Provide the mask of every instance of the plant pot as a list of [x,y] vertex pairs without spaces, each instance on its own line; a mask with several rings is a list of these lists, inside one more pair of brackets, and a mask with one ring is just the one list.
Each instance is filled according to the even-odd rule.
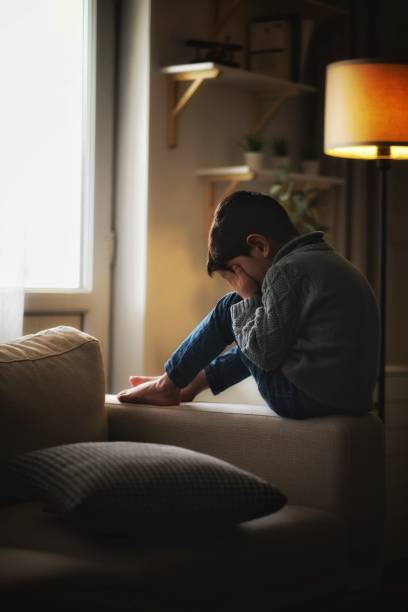
[[264,156],[263,152],[245,152],[244,157],[245,155],[245,164],[250,168],[255,170],[256,169],[260,170],[259,169],[263,168],[264,160]]
[[284,169],[289,171],[291,167],[291,160],[290,156],[275,156],[277,155],[273,156],[271,161],[273,170],[274,169]]
[[318,160],[303,160],[302,163],[302,169],[303,173],[313,175],[318,175],[320,170],[320,161]]

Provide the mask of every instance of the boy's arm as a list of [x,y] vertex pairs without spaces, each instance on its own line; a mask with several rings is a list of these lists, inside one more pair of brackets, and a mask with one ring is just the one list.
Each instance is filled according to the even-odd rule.
[[256,295],[242,300],[231,307],[232,322],[234,334],[238,345],[244,354],[254,363],[263,370],[271,370],[279,366],[293,343],[296,333],[300,312],[299,297],[294,287],[280,267],[268,272],[268,277],[264,283],[262,296]]

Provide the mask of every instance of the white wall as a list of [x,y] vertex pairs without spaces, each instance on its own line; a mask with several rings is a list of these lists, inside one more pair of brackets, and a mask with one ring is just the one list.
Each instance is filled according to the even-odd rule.
[[[195,168],[242,163],[242,152],[237,143],[251,129],[254,111],[252,95],[227,87],[205,83],[181,114],[178,123],[178,147],[169,151],[166,142],[166,79],[159,71],[160,66],[189,59],[192,51],[184,48],[184,41],[189,38],[206,38],[210,27],[208,2],[202,1],[191,3],[180,0],[169,2],[155,0],[152,4],[152,27],[150,148],[148,274],[145,349],[145,372],[152,374],[159,373],[163,363],[170,353],[223,293],[229,289],[223,282],[208,278],[205,271],[206,251],[206,238],[203,222],[205,218],[203,181],[194,176]],[[290,101],[271,123],[265,136],[286,136],[296,157],[296,146],[302,138],[302,103],[299,98]],[[261,188],[253,184],[243,183],[241,189]]]
[[[147,277],[143,360],[139,353],[142,331],[142,286],[135,266],[141,266],[142,250],[132,239],[143,205],[132,173],[141,173],[137,131],[143,132],[141,114],[145,113],[139,97],[145,98],[144,90],[146,50],[139,47],[146,44],[146,32],[142,31],[137,19],[147,17],[141,10],[143,0],[131,2],[125,0],[122,5],[121,30],[121,72],[119,126],[119,151],[117,181],[118,231],[119,250],[116,270],[114,320],[114,365],[113,390],[121,388],[131,373],[159,374],[168,356],[229,287],[223,281],[208,278],[205,268],[206,258],[205,220],[209,217],[204,207],[204,186],[202,180],[194,176],[196,168],[243,163],[243,155],[238,143],[251,128],[254,116],[254,101],[251,95],[225,86],[205,83],[182,112],[178,122],[178,147],[173,150],[168,149],[166,137],[167,82],[159,67],[188,60],[193,55],[183,42],[189,38],[207,38],[211,24],[207,0],[196,0],[192,3],[185,0],[151,0],[151,49],[148,204]],[[270,124],[264,135],[267,139],[285,136],[293,153],[295,165],[299,163],[299,153],[305,131],[302,99],[296,98],[289,101]],[[263,186],[244,182],[240,188],[261,190]],[[239,14],[235,29],[237,38],[243,35]],[[140,69],[144,75],[141,81],[138,76]]]
[[121,4],[119,32],[116,131],[116,144],[115,204],[114,223],[117,239],[117,249],[114,271],[112,301],[111,344],[112,350],[111,389],[117,390],[127,385],[127,375],[132,371],[137,372],[143,370],[143,345],[145,306],[146,266],[146,234],[148,155],[150,36],[150,4],[148,0],[126,0]]

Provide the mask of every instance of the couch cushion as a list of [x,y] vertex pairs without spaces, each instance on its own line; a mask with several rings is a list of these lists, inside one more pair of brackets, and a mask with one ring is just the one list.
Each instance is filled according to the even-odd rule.
[[286,497],[269,483],[250,473],[209,455],[174,446],[132,442],[94,442],[58,446],[22,454],[9,461],[5,466],[11,489],[24,496],[45,499],[46,509],[102,533],[120,535],[139,534],[146,531],[181,532],[221,528],[278,511],[286,502]]
[[107,439],[107,419],[104,404],[104,376],[99,342],[94,338],[73,328],[67,327],[57,327],[19,338],[11,342],[0,344],[0,462],[18,453],[59,444]]
[[345,522],[349,529],[350,561],[350,576],[358,588],[372,584],[380,575],[382,566],[384,498],[384,425],[373,413],[362,416],[344,416],[313,418],[300,421],[277,416],[267,407],[258,406],[196,402],[164,407],[120,403],[115,396],[107,396],[110,439],[115,440],[129,440],[178,445],[215,456],[251,472],[272,483],[286,494],[290,503],[320,509],[335,515]]
[[[0,582],[3,586],[3,591],[16,592],[28,591],[32,601],[46,589],[45,597],[51,593],[56,560],[60,586],[63,574],[63,558],[65,558],[67,583],[63,591],[59,585],[59,601],[72,603],[71,594],[84,572],[88,572],[91,578],[99,574],[101,587],[93,592],[96,601],[99,591],[105,598],[108,586],[122,581],[116,595],[127,593],[136,610],[143,593],[154,610],[153,603],[156,597],[190,593],[195,602],[194,606],[186,609],[200,609],[199,604],[208,596],[215,596],[218,603],[222,591],[226,594],[228,602],[242,602],[246,593],[249,599],[246,610],[253,610],[259,594],[264,593],[268,604],[265,610],[270,611],[276,603],[298,601],[315,595],[328,593],[341,588],[345,581],[346,539],[343,524],[328,513],[298,506],[285,505],[279,512],[239,524],[223,536],[211,537],[177,537],[177,540],[149,536],[128,540],[93,536],[71,528],[57,517],[43,512],[40,504],[30,503],[0,508],[0,566],[4,562]],[[8,552],[5,548],[20,549],[20,563],[16,552],[12,554],[13,565],[7,562]],[[165,607],[159,605],[158,610],[173,609],[170,598]],[[215,606],[205,605],[204,610],[212,610]],[[35,556],[40,556],[41,566]],[[112,609],[123,609],[115,605]]]

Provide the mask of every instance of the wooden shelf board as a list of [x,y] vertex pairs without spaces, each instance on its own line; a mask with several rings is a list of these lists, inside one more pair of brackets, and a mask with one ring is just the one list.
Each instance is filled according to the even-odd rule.
[[198,79],[201,72],[215,69],[220,71],[219,77],[212,79],[207,80],[216,84],[222,84],[236,86],[243,90],[262,92],[279,95],[283,93],[296,95],[305,92],[315,92],[317,89],[312,86],[249,71],[238,68],[234,68],[211,62],[201,62],[199,63],[172,65],[161,68],[161,72],[168,75],[176,75],[187,72],[196,75]]
[[[227,176],[231,180],[238,176],[249,175],[252,171],[255,175],[254,180],[275,180],[277,177],[277,170],[268,168],[256,169],[252,169],[245,165],[240,166],[231,166],[208,168],[196,169],[195,175],[210,179],[214,182],[220,181],[225,181]],[[319,187],[323,189],[338,185],[340,186],[345,184],[345,180],[339,177],[335,177],[320,175],[315,175],[293,172],[289,172],[287,176],[288,180],[293,180],[300,183],[309,183],[314,186]]]

